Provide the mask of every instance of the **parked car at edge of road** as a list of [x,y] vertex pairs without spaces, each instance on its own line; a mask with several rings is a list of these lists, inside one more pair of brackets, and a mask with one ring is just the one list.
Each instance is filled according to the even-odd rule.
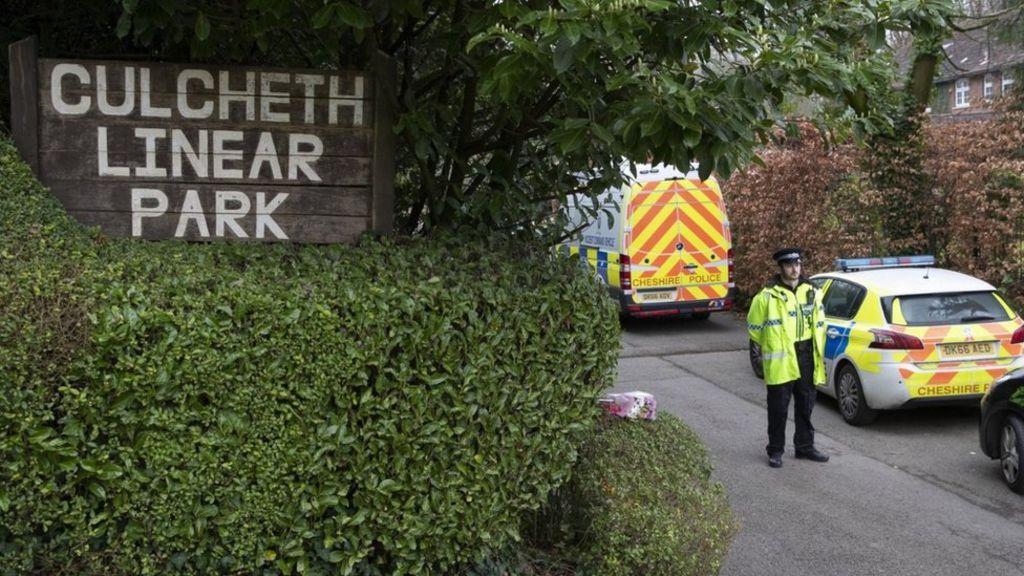
[[1000,460],[1003,478],[1007,485],[1015,492],[1024,494],[1024,472],[1021,467],[1021,459],[1024,454],[1024,370],[1017,370],[1002,377],[992,385],[981,401],[981,415],[979,423],[979,438],[983,453],[991,458]]
[[[853,426],[872,423],[879,411],[925,405],[977,403],[996,379],[1024,364],[1024,322],[989,283],[962,273],[933,267],[933,256],[912,256],[892,258],[837,259],[837,271],[815,275],[809,280],[822,290],[826,321],[825,364],[828,378],[820,391],[837,399],[840,415]],[[759,352],[751,346],[751,362],[756,374],[760,365]]]

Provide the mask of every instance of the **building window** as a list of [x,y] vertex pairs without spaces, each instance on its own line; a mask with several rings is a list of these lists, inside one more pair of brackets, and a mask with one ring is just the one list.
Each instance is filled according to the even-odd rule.
[[969,107],[969,96],[970,88],[969,79],[963,78],[956,81],[955,88],[955,108],[962,108]]
[[1011,87],[1014,83],[1014,78],[1012,70],[1004,70],[1002,73],[1001,94],[1005,95],[1009,91]]
[[995,86],[994,77],[992,74],[986,74],[984,78],[983,92],[985,100],[990,100],[994,98],[995,92],[994,84]]

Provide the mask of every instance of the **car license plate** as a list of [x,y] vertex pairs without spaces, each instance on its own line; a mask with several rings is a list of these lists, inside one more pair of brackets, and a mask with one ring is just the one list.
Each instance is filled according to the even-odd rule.
[[996,353],[996,342],[988,341],[990,342],[971,342],[948,344],[940,344],[941,355],[943,359],[955,359],[993,357]]
[[645,303],[668,302],[676,301],[677,290],[660,290],[662,291],[641,292],[637,293],[641,302]]

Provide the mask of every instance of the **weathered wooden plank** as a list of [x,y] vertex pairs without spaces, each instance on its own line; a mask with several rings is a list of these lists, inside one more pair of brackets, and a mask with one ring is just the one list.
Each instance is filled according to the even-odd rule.
[[[62,102],[73,105],[88,103],[88,107],[80,112],[71,113],[58,111],[54,106],[54,97],[47,91],[40,91],[40,113],[44,119],[57,118],[71,118],[88,119],[100,124],[120,120],[129,120],[149,125],[155,122],[166,121],[179,124],[197,122],[219,123],[219,128],[226,124],[249,128],[267,128],[287,126],[309,126],[347,128],[371,128],[374,124],[374,100],[360,99],[357,106],[343,99],[293,97],[282,103],[269,102],[264,110],[259,97],[254,98],[251,105],[244,102],[232,102],[222,107],[216,95],[185,95],[183,102],[195,117],[182,117],[178,94],[153,93],[149,96],[147,112],[143,112],[141,95],[137,93],[127,101],[124,92],[109,92],[106,102],[116,109],[125,104],[125,110],[117,114],[108,114],[100,111],[95,91],[73,89],[61,94]],[[335,116],[332,122],[331,110],[333,106]]]
[[98,226],[105,234],[115,237],[130,237],[154,240],[174,239],[194,241],[230,240],[237,241],[286,241],[308,243],[354,243],[369,226],[369,218],[337,216],[286,215],[272,218],[287,238],[283,239],[277,238],[271,228],[263,227],[263,238],[256,238],[256,216],[240,217],[234,221],[247,237],[238,237],[230,225],[222,223],[219,237],[216,216],[208,213],[204,218],[207,235],[203,235],[195,218],[188,218],[181,236],[177,235],[181,219],[181,214],[168,214],[161,216],[141,219],[136,230],[140,234],[133,234],[133,219],[131,214],[114,212],[80,211],[75,210],[68,213],[85,226]]
[[[199,160],[209,160],[206,177],[196,176],[188,162],[183,160],[182,175],[172,181],[189,183],[246,184],[252,185],[277,184],[320,186],[366,186],[371,184],[370,168],[371,160],[367,158],[328,156],[309,161],[309,168],[321,181],[312,180],[296,165],[293,178],[289,177],[288,161],[282,158],[280,179],[273,178],[268,162],[261,162],[257,167],[259,171],[259,178],[249,178],[253,165],[252,156],[243,156],[243,160],[236,160],[226,154],[209,154]],[[107,154],[108,167],[128,168],[129,175],[114,175],[100,176],[96,155],[84,159],[81,152],[67,150],[40,152],[40,164],[45,167],[43,178],[45,185],[55,180],[77,180],[90,187],[95,182],[146,182],[158,185],[162,182],[170,182],[173,168],[168,158],[157,158],[155,167],[167,169],[168,177],[156,176],[147,176],[139,170],[145,168],[146,160],[144,151],[127,154]],[[230,176],[216,177],[218,161],[222,166],[219,173],[228,174],[224,171],[240,171],[241,177]]]
[[11,105],[11,131],[16,146],[22,158],[35,174],[40,174],[38,153],[39,143],[38,118],[37,54],[38,40],[33,36],[9,45],[9,70]]
[[169,212],[195,212],[184,208],[187,190],[194,190],[202,211],[213,212],[216,205],[216,190],[241,191],[249,198],[253,211],[257,205],[256,193],[264,193],[265,203],[270,203],[281,194],[288,195],[272,213],[276,217],[280,215],[318,215],[370,217],[370,188],[364,187],[255,186],[251,185],[237,186],[213,184],[200,185],[173,183],[140,184],[101,182],[87,188],[77,181],[60,180],[49,183],[50,189],[66,208],[72,211],[110,211],[130,213],[132,209],[132,188],[150,188],[159,190],[167,196]]
[[[306,94],[306,87],[295,75],[319,77],[323,82],[313,87],[314,93],[327,95],[330,91],[330,76],[339,78],[335,94],[357,96],[356,78],[363,78],[362,97],[373,100],[374,96],[372,82],[368,82],[368,72],[357,70],[327,70],[225,65],[209,65],[190,63],[137,62],[118,60],[108,60],[41,58],[39,62],[39,88],[49,91],[53,85],[53,69],[58,64],[72,64],[85,67],[91,86],[96,86],[97,66],[106,66],[105,77],[108,90],[125,91],[125,68],[133,68],[133,78],[136,88],[141,84],[143,67],[149,70],[150,92],[179,92],[178,81],[181,72],[187,70],[197,70],[210,73],[214,81],[214,88],[205,87],[199,79],[188,82],[188,92],[212,92],[221,87],[220,72],[227,72],[229,76],[228,88],[232,90],[246,89],[247,73],[254,73],[257,92],[261,87],[261,75],[282,74],[291,78],[288,82],[272,81],[269,87],[275,92],[287,92],[296,96]],[[76,78],[64,76],[62,86],[73,87],[83,84]]]
[[[212,134],[214,130],[242,132],[243,141],[233,141],[227,146],[234,150],[243,150],[248,157],[256,151],[264,133],[270,133],[274,151],[282,158],[288,154],[291,134],[316,136],[323,143],[323,156],[371,157],[373,153],[373,130],[331,127],[289,126],[263,126],[250,130],[243,126],[228,126],[223,123],[200,122],[152,121],[143,123],[131,120],[113,119],[98,124],[92,120],[76,118],[48,118],[43,121],[40,128],[41,140],[40,149],[46,151],[75,150],[93,159],[97,151],[104,150],[114,153],[126,153],[145,154],[146,137],[136,134],[136,129],[149,130],[163,130],[163,136],[153,140],[158,158],[168,158],[171,150],[172,138],[184,143],[197,152],[205,139],[208,151],[213,151]],[[106,129],[102,134],[96,129],[100,126]],[[310,149],[304,145],[299,149]]]
[[380,52],[374,54],[374,72],[376,101],[375,105],[377,112],[374,128],[373,187],[373,212],[372,227],[374,231],[381,233],[390,233],[393,229],[395,160],[394,155],[395,139],[394,128],[397,116],[397,69],[394,60]]

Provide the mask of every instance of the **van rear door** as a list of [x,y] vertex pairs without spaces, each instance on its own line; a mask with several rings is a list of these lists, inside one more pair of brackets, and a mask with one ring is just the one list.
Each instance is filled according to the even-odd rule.
[[681,202],[670,181],[651,181],[633,184],[627,211],[629,227],[625,235],[626,251],[629,256],[632,270],[632,286],[634,290],[634,301],[641,304],[653,304],[675,302],[679,298],[678,287],[683,282],[683,262],[681,229],[679,219]]
[[723,299],[727,297],[730,280],[728,262],[731,239],[722,195],[716,181],[678,180],[674,191],[679,200],[678,217],[678,235],[683,246],[682,255],[681,299],[693,301]]

